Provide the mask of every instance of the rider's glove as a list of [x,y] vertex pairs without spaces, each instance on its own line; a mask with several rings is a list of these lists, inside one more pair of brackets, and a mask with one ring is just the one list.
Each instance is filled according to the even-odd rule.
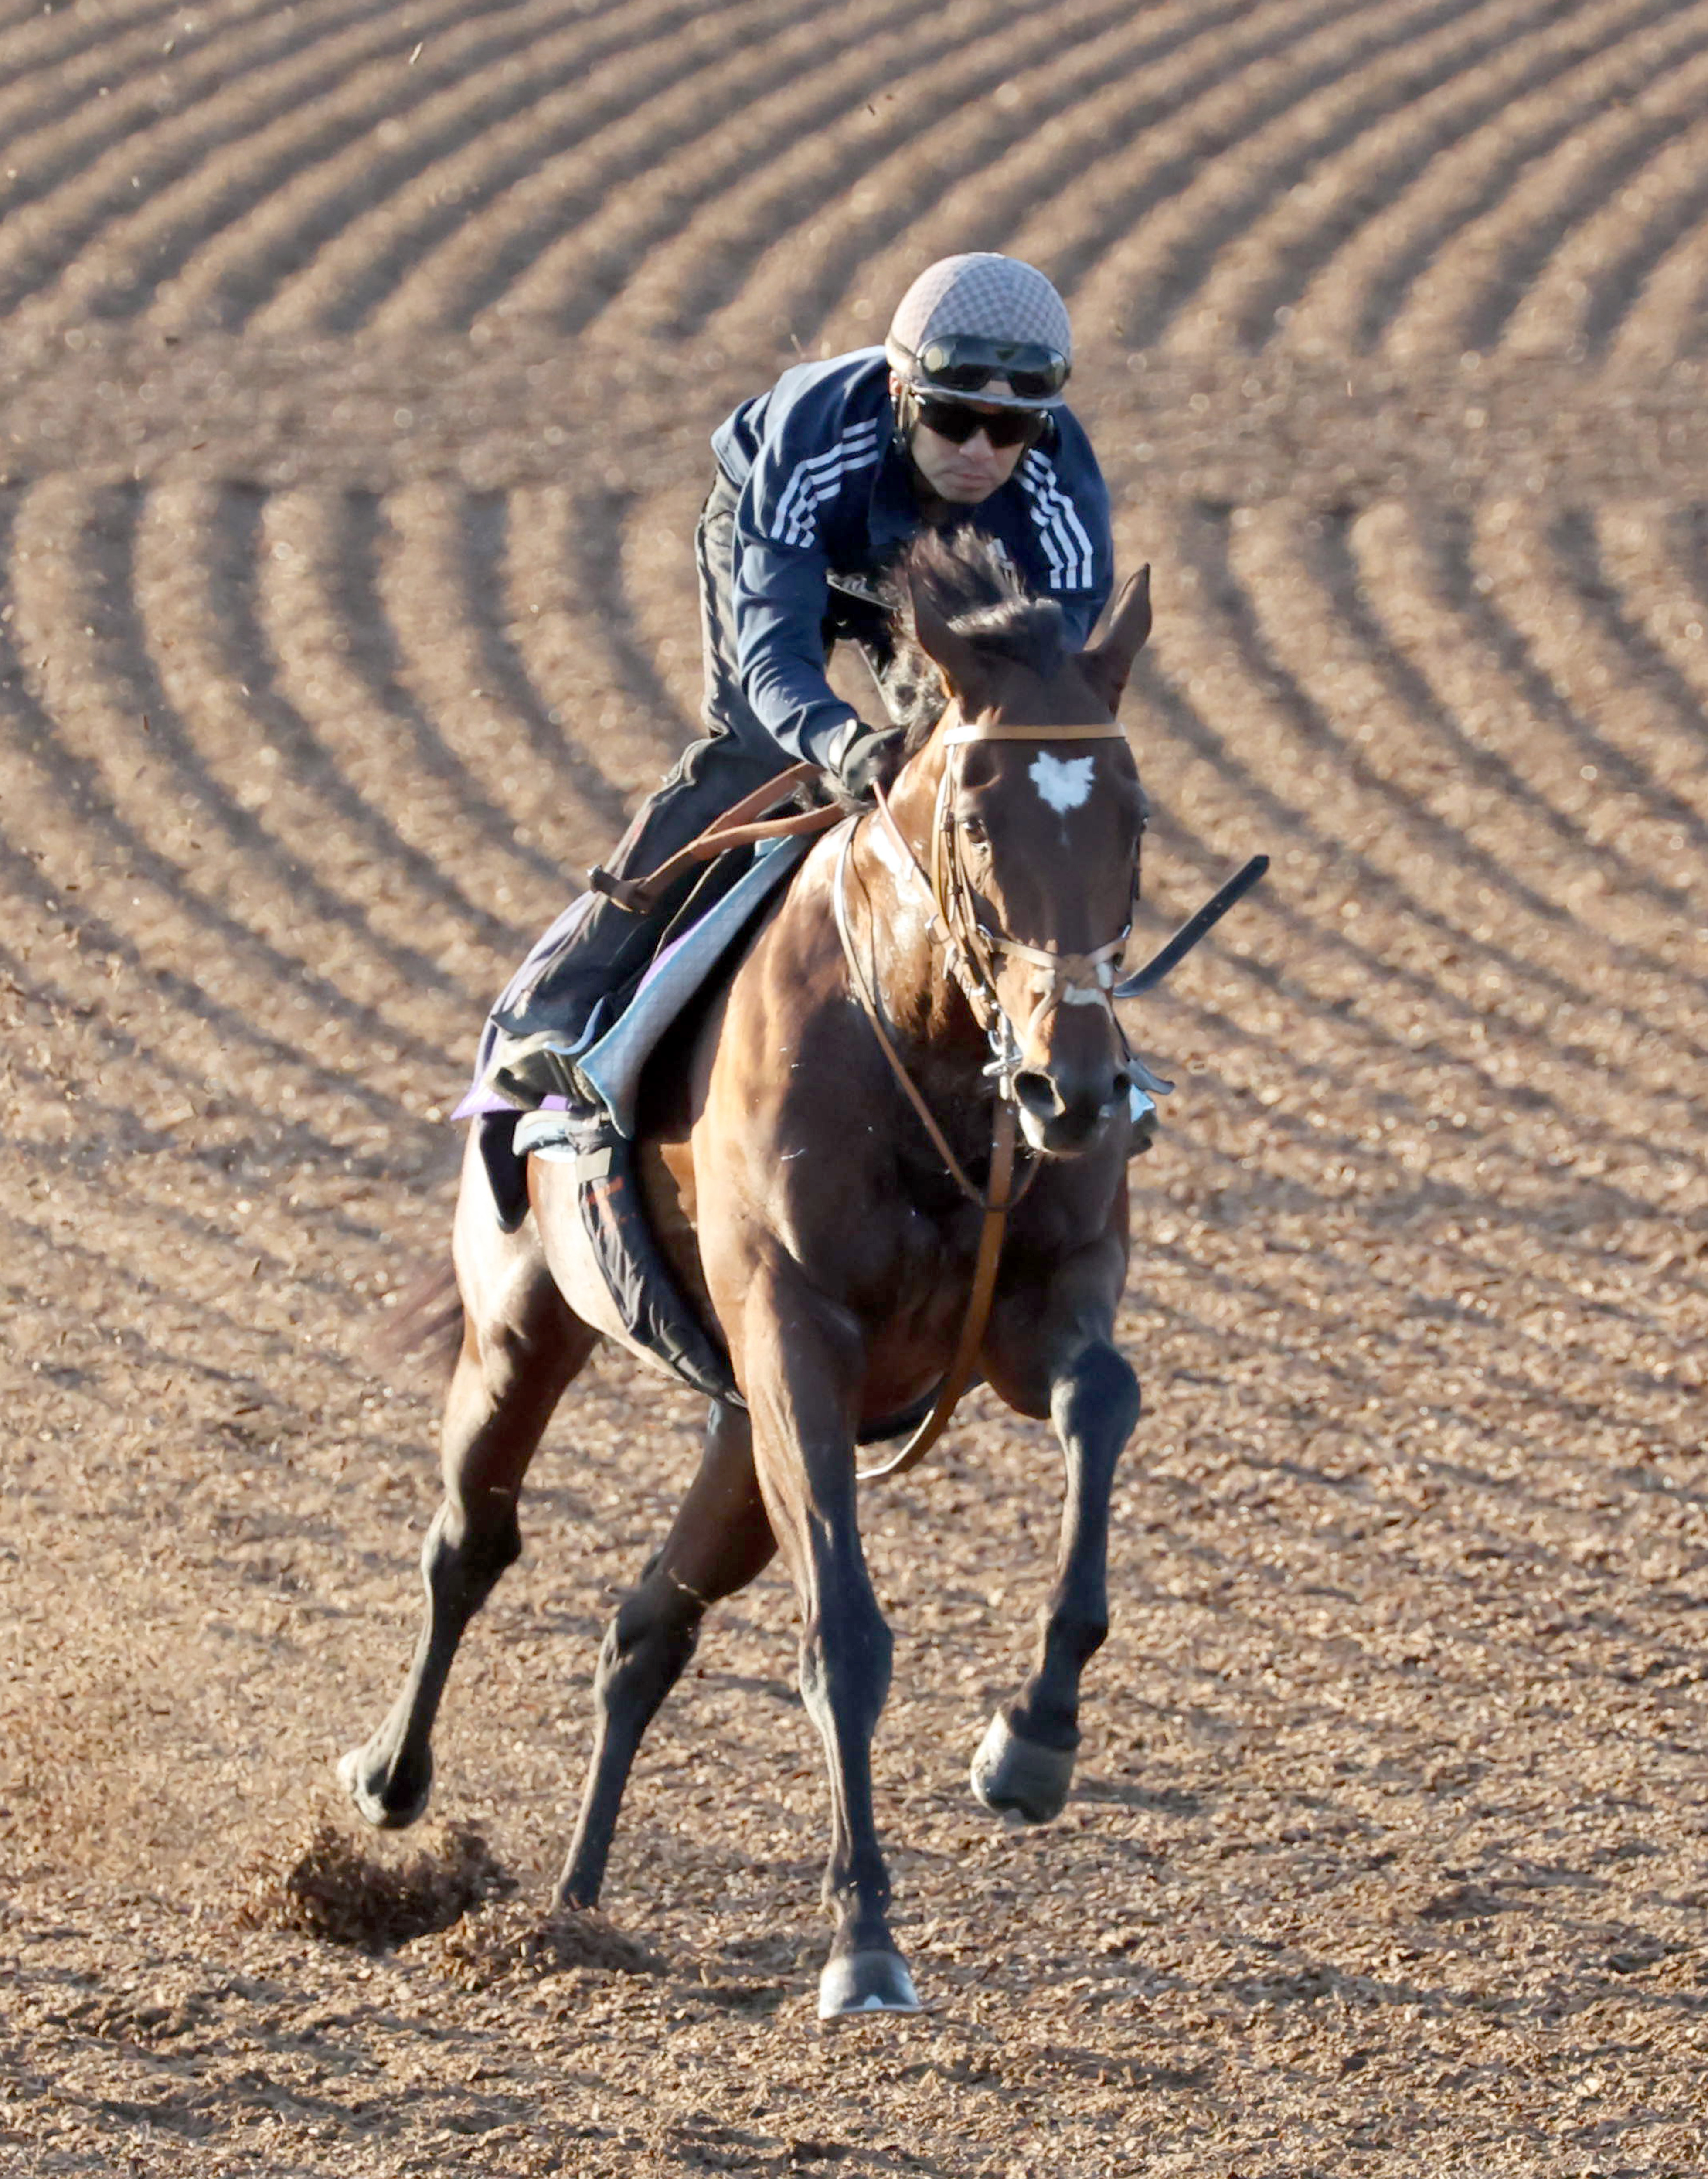
[[887,765],[891,752],[900,738],[900,728],[874,727],[857,718],[844,733],[824,766],[841,792],[853,800],[870,800],[875,784]]

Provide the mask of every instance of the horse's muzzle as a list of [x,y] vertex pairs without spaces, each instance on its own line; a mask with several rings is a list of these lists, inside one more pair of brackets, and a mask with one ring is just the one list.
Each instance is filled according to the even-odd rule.
[[1047,1071],[1035,1068],[1022,1070],[1013,1079],[1023,1137],[1033,1150],[1050,1156],[1071,1157],[1091,1149],[1128,1097],[1128,1082],[1124,1073],[1107,1065],[1098,1068]]

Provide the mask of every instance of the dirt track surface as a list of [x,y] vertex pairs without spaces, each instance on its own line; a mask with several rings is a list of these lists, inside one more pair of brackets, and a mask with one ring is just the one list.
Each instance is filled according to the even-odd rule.
[[[0,971],[6,1405],[0,1527],[0,2172],[224,2174],[837,2172],[962,2174],[1683,2173],[1708,2157],[1705,1049],[1708,5],[1528,0],[894,3],[113,5],[7,9],[0,39]],[[1141,1044],[1182,1085],[1136,1184],[1137,1249],[1123,1332],[1150,1402],[1118,1494],[1115,1633],[1090,1674],[1079,1785],[1063,1823],[1035,1836],[990,1826],[964,1790],[969,1751],[1024,1667],[1056,1518],[1053,1449],[980,1395],[925,1471],[870,1500],[869,1546],[899,1644],[877,1775],[906,1946],[931,2012],[822,2034],[812,2021],[826,1799],[777,1578],[722,1611],[640,1760],[607,1895],[622,1947],[568,1965],[538,1929],[578,1787],[599,1627],[666,1520],[694,1457],[695,1403],[602,1364],[557,1420],[524,1507],[528,1551],[470,1638],[440,1732],[437,1817],[478,1828],[517,1893],[379,1957],[242,1918],[339,1806],[331,1765],[389,1700],[415,1628],[415,1551],[436,1497],[431,1386],[382,1380],[368,1340],[392,1291],[443,1245],[455,1144],[445,1124],[488,996],[689,732],[698,683],[689,535],[718,416],[789,360],[868,340],[920,263],[970,246],[1013,249],[1060,278],[1082,334],[1079,398],[1112,478],[1123,563],[1154,562],[1158,626],[1128,712],[1156,808],[1147,914],[1159,933],[1251,851],[1275,857],[1271,883],[1143,1014]],[[381,1857],[470,1852],[431,1825]]]

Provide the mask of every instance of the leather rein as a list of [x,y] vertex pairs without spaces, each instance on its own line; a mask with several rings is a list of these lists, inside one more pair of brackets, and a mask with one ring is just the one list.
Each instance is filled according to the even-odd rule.
[[[979,922],[953,808],[960,766],[953,752],[945,760],[934,810],[929,875],[901,832],[882,787],[876,788],[877,813],[911,874],[931,899],[932,936],[996,1055],[985,1073],[997,1081],[988,1187],[982,1192],[967,1175],[898,1051],[854,947],[847,904],[847,867],[859,819],[850,822],[840,844],[832,890],[836,923],[852,987],[884,1057],[953,1179],[983,1216],[967,1311],[951,1362],[931,1409],[903,1445],[883,1460],[855,1466],[863,1482],[903,1473],[918,1463],[940,1437],[975,1371],[989,1320],[1008,1216],[1036,1177],[1038,1162],[1031,1163],[1017,1189],[1013,1184],[1018,1130],[1013,1090],[1026,1040],[1047,1013],[1072,997],[1105,1006],[1113,1019],[1114,964],[1127,943],[1131,921],[1115,939],[1085,955],[1025,945]],[[962,723],[943,737],[952,752],[974,742],[1057,742],[1125,738],[1118,722],[1105,724],[1040,727],[996,723]],[[1018,1032],[997,996],[996,955],[1010,954],[1048,969],[1051,981],[1024,1029]]]

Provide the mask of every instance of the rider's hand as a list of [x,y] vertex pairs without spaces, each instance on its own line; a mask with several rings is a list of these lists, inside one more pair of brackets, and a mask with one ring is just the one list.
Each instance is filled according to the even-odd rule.
[[870,800],[875,784],[887,767],[891,753],[900,738],[900,729],[891,727],[877,727],[856,720],[826,768],[839,789],[852,800]]

